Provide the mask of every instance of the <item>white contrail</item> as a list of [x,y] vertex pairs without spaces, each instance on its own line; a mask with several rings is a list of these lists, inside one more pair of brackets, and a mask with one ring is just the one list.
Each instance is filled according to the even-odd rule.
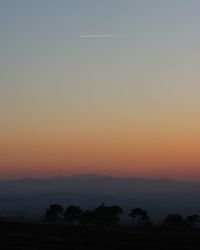
[[109,37],[121,37],[126,35],[124,34],[93,34],[95,35],[92,34],[90,35],[81,35],[78,37],[83,38],[94,38]]

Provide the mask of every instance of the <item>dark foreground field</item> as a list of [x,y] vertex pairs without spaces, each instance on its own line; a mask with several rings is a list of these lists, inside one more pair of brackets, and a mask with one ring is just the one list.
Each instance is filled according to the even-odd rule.
[[200,249],[200,231],[196,230],[187,231],[177,230],[169,230],[158,228],[154,228],[144,231],[135,231],[130,228],[116,228],[112,229],[96,227],[91,227],[71,226],[55,224],[40,224],[22,223],[0,222],[0,250],[34,250],[47,249],[51,250],[86,249],[96,250],[119,249],[157,249],[161,250],[164,249],[168,250],[173,249],[188,249],[186,250]]

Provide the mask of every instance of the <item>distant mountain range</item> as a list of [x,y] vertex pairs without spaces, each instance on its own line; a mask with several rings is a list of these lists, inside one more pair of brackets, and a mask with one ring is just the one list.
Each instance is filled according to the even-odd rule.
[[58,176],[45,179],[37,179],[29,178],[13,180],[5,181],[0,181],[0,195],[3,194],[37,194],[53,192],[70,192],[104,194],[120,195],[123,194],[138,194],[138,195],[150,193],[165,194],[165,193],[169,194],[174,195],[180,192],[196,192],[200,187],[200,183],[179,181],[170,180],[162,179],[150,179],[128,178],[120,178],[108,176],[91,174],[80,174],[82,175],[68,176]]
[[110,204],[115,204],[119,205],[126,211],[134,207],[141,207],[148,210],[151,215],[156,218],[160,218],[168,213],[181,213],[183,214],[200,213],[200,183],[158,179],[119,178],[109,176],[105,176],[90,174],[81,174],[83,175],[70,176],[54,177],[46,179],[30,179],[32,178],[4,181],[0,181],[0,214],[5,215],[24,215],[30,217],[44,213],[45,208],[50,204],[54,203],[58,203],[66,206],[72,204],[76,204],[86,209],[95,207],[103,202]]

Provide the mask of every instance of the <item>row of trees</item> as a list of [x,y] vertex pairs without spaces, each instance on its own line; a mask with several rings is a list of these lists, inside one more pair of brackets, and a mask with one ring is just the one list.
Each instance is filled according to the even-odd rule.
[[[123,213],[123,211],[120,207],[115,205],[113,206],[106,206],[104,203],[92,210],[88,210],[84,211],[78,206],[72,205],[68,206],[65,210],[63,206],[57,204],[53,204],[49,206],[49,207],[46,211],[45,216],[47,220],[53,222],[60,221],[64,221],[70,224],[79,223],[83,225],[95,224],[99,225],[116,226],[120,221],[120,217]],[[178,214],[169,214],[165,219],[163,223],[165,226],[174,227],[181,227],[185,226],[191,228],[196,227],[200,222],[200,217],[196,214],[189,216],[185,218]],[[147,212],[140,208],[135,208],[130,211],[129,215],[132,219],[133,225],[142,227],[152,225],[151,220]]]
[[80,223],[85,225],[90,224],[97,224],[112,225],[116,225],[120,220],[120,216],[123,212],[121,208],[118,206],[107,206],[103,203],[98,207],[93,210],[89,210],[83,211],[80,207],[73,205],[68,206],[65,210],[61,205],[56,204],[50,205],[50,206],[46,211],[45,217],[50,221],[65,220],[66,222],[71,224],[76,223]]

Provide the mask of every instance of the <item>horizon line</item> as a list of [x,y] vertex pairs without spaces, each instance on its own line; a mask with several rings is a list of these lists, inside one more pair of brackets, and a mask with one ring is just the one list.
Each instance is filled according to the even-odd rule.
[[14,181],[27,180],[46,180],[56,178],[66,178],[84,176],[92,176],[103,177],[107,177],[117,179],[128,179],[143,180],[162,181],[172,181],[179,182],[200,183],[200,180],[183,180],[167,178],[159,177],[161,178],[149,177],[129,176],[131,177],[125,176],[115,176],[103,174],[87,173],[79,173],[81,174],[65,175],[55,175],[43,177],[28,177],[30,176],[24,177],[20,177],[4,179],[0,179],[0,182]]

